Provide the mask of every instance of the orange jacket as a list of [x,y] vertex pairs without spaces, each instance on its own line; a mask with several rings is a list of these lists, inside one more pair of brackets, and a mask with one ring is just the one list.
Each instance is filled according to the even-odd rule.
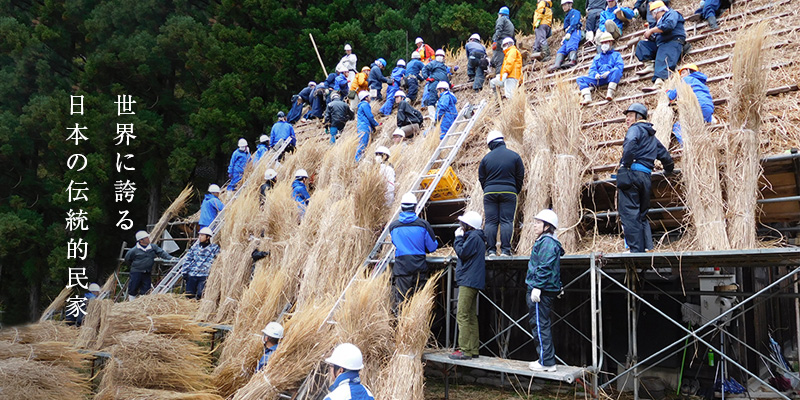
[[429,62],[433,60],[435,56],[435,52],[432,48],[432,47],[427,44],[423,43],[424,44],[415,51],[419,52],[421,61],[427,64]]
[[504,50],[504,58],[501,70],[501,75],[508,73],[508,78],[512,78],[517,79],[521,84],[522,76],[521,72],[522,66],[522,57],[516,46],[511,46]]
[[369,91],[368,82],[368,78],[367,73],[360,72],[356,74],[356,75],[351,85],[350,89],[357,92],[364,91]]

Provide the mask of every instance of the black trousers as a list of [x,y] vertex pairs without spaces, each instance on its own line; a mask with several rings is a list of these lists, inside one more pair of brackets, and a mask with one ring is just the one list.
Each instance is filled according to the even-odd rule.
[[149,291],[152,285],[151,276],[151,270],[146,272],[130,272],[129,279],[128,290],[128,294],[133,296],[144,295]]
[[424,286],[427,281],[427,272],[421,271],[414,274],[404,275],[397,275],[393,276],[395,307],[401,303],[407,298],[411,297],[416,291]]
[[618,210],[623,229],[624,236],[631,252],[642,252],[653,247],[651,229],[646,215],[649,208],[652,182],[650,174],[625,168],[620,168],[617,174],[618,202]]
[[484,194],[485,232],[487,240],[487,251],[496,251],[496,241],[498,226],[500,230],[501,252],[511,252],[511,244],[514,226],[513,227],[517,203],[517,195],[509,192],[504,192],[500,193],[488,193]]

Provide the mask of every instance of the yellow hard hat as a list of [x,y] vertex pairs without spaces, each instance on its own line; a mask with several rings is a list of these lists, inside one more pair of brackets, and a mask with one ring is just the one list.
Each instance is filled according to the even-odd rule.
[[679,72],[681,72],[685,69],[688,69],[693,71],[698,72],[699,70],[698,66],[694,64],[686,64],[681,67],[680,66]]
[[649,10],[652,11],[661,7],[664,7],[665,5],[666,4],[662,1],[657,1],[650,3],[650,5]]

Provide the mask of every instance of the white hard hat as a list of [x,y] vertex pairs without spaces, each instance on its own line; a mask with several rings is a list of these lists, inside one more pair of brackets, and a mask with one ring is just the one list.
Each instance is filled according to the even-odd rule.
[[415,40],[415,44],[423,43],[424,42],[422,38],[421,37],[417,37]]
[[209,236],[213,236],[213,231],[208,227],[203,227],[199,232],[199,234],[204,234]]
[[91,283],[88,287],[88,291],[93,292],[97,292],[101,291],[101,287],[96,283]]
[[405,60],[401,59],[400,58],[397,62],[397,65],[400,66],[406,66],[406,64]]
[[573,2],[573,0],[562,0],[561,2],[562,6],[564,4],[572,4]]
[[211,193],[220,193],[221,191],[220,187],[216,184],[211,184],[208,189],[208,192]]
[[436,87],[437,90],[442,89],[450,90],[450,86],[448,82],[444,81],[439,81],[439,82]]
[[295,177],[301,177],[308,178],[309,176],[306,170],[304,169],[299,169],[295,171]]
[[401,198],[401,204],[417,204],[417,200],[416,196],[412,193],[410,192],[406,192]]
[[394,97],[398,97],[398,96],[402,97],[406,97],[406,93],[401,90],[397,90],[394,95]]
[[352,47],[348,44],[347,43],[344,47],[344,50],[347,51],[349,50],[352,51]]
[[413,53],[412,51],[411,58],[414,59],[420,59],[421,57],[418,51],[414,51]]
[[136,232],[135,237],[137,242],[146,238],[150,237],[149,233],[143,230],[141,231]]
[[378,146],[375,151],[376,154],[384,154],[388,156],[391,156],[390,150],[385,146]]
[[363,362],[363,357],[361,351],[355,345],[348,343],[343,343],[336,347],[330,357],[326,358],[324,362],[341,367],[347,370],[360,370],[364,367]]
[[259,139],[260,142],[263,143],[267,142],[269,140],[269,136],[265,134],[262,134]]
[[469,211],[462,215],[458,217],[458,220],[470,226],[475,229],[480,229],[482,225],[482,218],[480,214],[474,211]]
[[444,56],[446,55],[443,49],[437,49],[435,53],[436,56]]
[[365,91],[360,91],[358,94],[359,100],[363,100],[365,98],[369,96],[369,92]]
[[279,323],[275,322],[269,322],[266,326],[261,332],[265,335],[277,339],[282,339],[284,334],[284,329]]
[[405,136],[405,132],[402,129],[398,128],[393,132],[393,136]]
[[504,139],[503,133],[497,130],[493,130],[488,133],[487,138],[487,144],[495,140],[500,139]]
[[514,39],[513,39],[509,37],[505,37],[507,38],[503,39],[502,45],[505,46],[505,45],[511,43],[509,44],[514,44]]
[[534,218],[545,222],[551,225],[556,228],[558,228],[558,218],[555,212],[550,209],[544,209],[538,213]]
[[316,82],[312,81],[309,81],[308,86],[311,87],[316,86]]
[[270,168],[265,171],[264,178],[265,180],[269,180],[274,178],[277,176],[277,172],[273,169]]
[[480,41],[481,39],[479,34],[475,33],[471,35],[469,39],[471,40],[475,40]]
[[238,141],[238,147],[247,147],[248,145],[248,143],[246,139],[242,138],[241,137]]

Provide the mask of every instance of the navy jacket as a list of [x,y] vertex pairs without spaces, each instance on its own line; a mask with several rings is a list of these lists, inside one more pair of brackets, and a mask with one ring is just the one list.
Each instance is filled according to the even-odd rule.
[[130,266],[130,272],[151,272],[155,258],[159,257],[165,260],[170,260],[174,258],[172,256],[155,244],[150,244],[146,250],[140,247],[138,243],[125,254],[124,263]]
[[387,78],[383,76],[381,68],[376,65],[378,64],[373,64],[371,68],[370,73],[368,76],[368,83],[370,89],[375,89],[380,90],[383,83],[388,83]]
[[669,153],[661,143],[655,136],[655,130],[652,124],[642,120],[631,125],[626,134],[623,144],[623,155],[620,163],[622,167],[630,168],[633,163],[637,163],[651,170],[654,168],[654,161],[656,158],[660,160],[666,172],[671,172],[674,168],[674,163]]
[[560,277],[560,259],[565,253],[559,241],[549,233],[545,233],[538,238],[533,246],[528,266],[528,270],[526,276],[526,283],[529,289],[537,288],[543,291],[554,292],[560,292],[562,285]]
[[669,9],[656,24],[657,28],[661,29],[664,33],[656,34],[656,44],[659,45],[675,40],[687,38],[684,26],[684,17],[677,11],[673,9]]
[[479,42],[469,41],[465,46],[466,54],[468,58],[474,58],[481,59],[487,56],[486,48]]
[[203,227],[210,226],[213,221],[221,210],[224,208],[224,204],[214,195],[209,193],[205,195],[204,199],[201,206],[200,218],[198,224]]
[[396,248],[395,255],[395,260],[393,271],[393,276],[407,275],[427,271],[426,254],[435,251],[438,247],[433,230],[429,223],[425,220],[420,218],[413,212],[401,212],[398,220],[393,221],[390,225],[390,229],[391,239]]
[[312,88],[307,86],[307,87],[301,90],[298,94],[298,96],[304,100],[306,102],[310,102],[311,97],[312,93],[315,88]]
[[447,67],[444,63],[433,60],[424,67],[421,72],[422,77],[426,79],[431,78],[435,81],[445,81],[449,82],[448,71]]
[[425,65],[423,62],[418,59],[412,59],[412,60],[408,62],[406,70],[408,76],[411,76],[416,77],[418,76]]
[[524,180],[524,165],[520,156],[515,152],[506,148],[505,142],[499,141],[495,141],[490,144],[491,151],[481,161],[479,168],[479,180],[483,189],[484,193],[513,192],[517,194],[521,191]]
[[486,240],[483,230],[478,229],[465,232],[463,236],[455,236],[454,248],[458,258],[455,273],[456,282],[458,286],[464,286],[481,290],[485,289],[485,262]]

